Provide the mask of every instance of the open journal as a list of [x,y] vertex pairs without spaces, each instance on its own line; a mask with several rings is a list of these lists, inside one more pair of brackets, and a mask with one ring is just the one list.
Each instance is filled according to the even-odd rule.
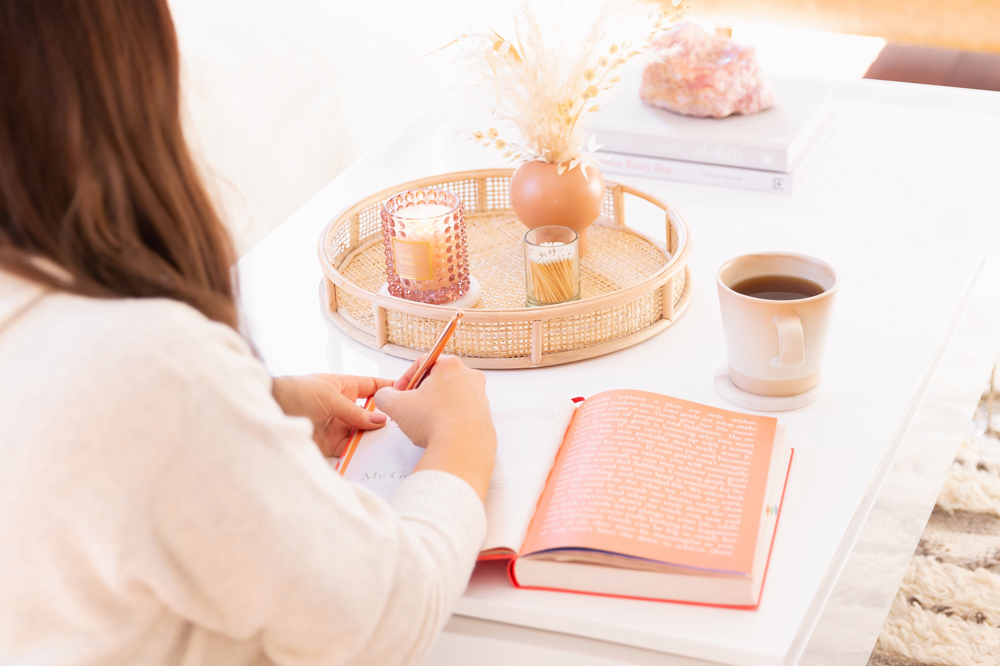
[[[515,586],[749,608],[758,605],[792,455],[774,418],[733,412],[648,392],[617,390],[599,393],[577,405],[567,396],[503,396],[490,398],[498,439],[496,464],[486,502],[488,532],[480,559],[510,558],[508,573]],[[387,498],[416,465],[424,450],[414,446],[391,420],[385,428],[358,436],[341,459],[338,472]]]

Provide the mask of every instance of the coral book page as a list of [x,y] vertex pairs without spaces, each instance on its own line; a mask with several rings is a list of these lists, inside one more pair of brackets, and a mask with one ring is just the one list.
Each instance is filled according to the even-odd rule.
[[591,549],[700,569],[745,574],[751,572],[777,422],[774,418],[732,412],[648,392],[621,390],[596,394],[580,407],[556,460],[520,555],[555,549]]

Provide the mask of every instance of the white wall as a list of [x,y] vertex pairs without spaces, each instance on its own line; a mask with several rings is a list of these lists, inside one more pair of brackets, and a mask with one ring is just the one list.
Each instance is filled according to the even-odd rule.
[[189,139],[205,170],[211,188],[235,234],[241,253],[252,247],[383,135],[394,133],[424,104],[432,100],[444,83],[459,71],[442,56],[419,58],[448,42],[476,16],[485,17],[502,5],[502,0],[458,0],[341,2],[328,0],[170,0],[180,42]]

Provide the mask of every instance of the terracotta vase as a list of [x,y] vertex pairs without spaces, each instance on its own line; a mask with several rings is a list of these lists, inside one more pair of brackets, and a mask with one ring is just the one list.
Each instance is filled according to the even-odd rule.
[[546,225],[559,225],[573,228],[579,235],[579,246],[581,255],[587,252],[587,229],[600,215],[605,195],[605,184],[600,171],[594,166],[587,167],[587,177],[580,166],[558,175],[558,165],[539,161],[530,161],[521,165],[513,175],[510,188],[511,204],[519,220],[530,229]]

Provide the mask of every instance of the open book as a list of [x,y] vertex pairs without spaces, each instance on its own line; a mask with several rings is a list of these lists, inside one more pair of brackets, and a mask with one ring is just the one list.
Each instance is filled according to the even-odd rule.
[[[775,418],[732,412],[648,392],[619,390],[598,393],[577,406],[568,396],[503,396],[490,399],[499,442],[496,463],[486,501],[487,533],[480,559],[510,558],[509,576],[515,586],[739,607],[755,607],[759,600],[791,458]],[[357,436],[339,462],[339,473],[387,498],[416,465],[423,452],[390,421],[385,428]]]

